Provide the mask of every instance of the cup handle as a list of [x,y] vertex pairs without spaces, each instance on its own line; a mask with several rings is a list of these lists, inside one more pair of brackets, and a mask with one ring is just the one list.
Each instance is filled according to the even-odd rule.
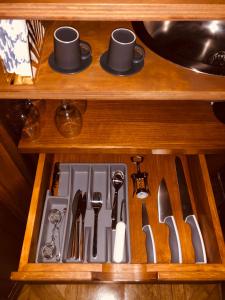
[[84,60],[88,59],[91,55],[91,47],[87,42],[81,41],[80,41],[81,57],[82,60]]
[[143,61],[145,56],[145,51],[143,47],[139,45],[136,44],[134,48],[134,52],[133,63],[139,63]]

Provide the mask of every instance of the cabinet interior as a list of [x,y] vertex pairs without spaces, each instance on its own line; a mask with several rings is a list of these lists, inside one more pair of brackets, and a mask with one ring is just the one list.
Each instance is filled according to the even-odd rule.
[[[4,0],[0,5],[0,15],[30,19],[40,17],[46,25],[46,34],[37,75],[34,85],[10,86],[4,79],[4,71],[0,68],[0,98],[13,100],[25,98],[46,100],[46,109],[42,115],[42,130],[40,138],[32,142],[22,139],[19,143],[19,150],[23,152],[40,153],[30,210],[21,258],[18,272],[12,273],[12,280],[57,280],[61,281],[78,280],[86,281],[93,280],[119,281],[182,280],[213,280],[224,279],[225,269],[225,252],[224,241],[219,218],[204,154],[225,152],[225,126],[217,120],[212,111],[210,104],[211,100],[223,101],[225,97],[224,77],[212,76],[196,73],[167,61],[146,48],[137,37],[137,43],[142,45],[146,50],[145,65],[142,71],[130,77],[116,77],[102,70],[99,63],[100,56],[107,50],[111,31],[118,27],[132,28],[131,20],[153,20],[166,19],[171,15],[175,19],[195,19],[224,18],[224,11],[217,1],[209,10],[210,1],[177,4],[173,1],[162,3],[145,1],[134,6],[127,0],[111,4],[100,0],[95,4],[88,0],[84,3],[71,2],[68,7],[65,3],[46,1],[33,4],[26,2],[11,1],[10,5]],[[35,257],[46,191],[51,185],[54,162],[74,163],[85,162],[105,163],[110,162],[124,163],[128,164],[129,202],[131,242],[131,264],[35,264]],[[49,67],[48,59],[53,49],[53,33],[56,28],[63,25],[73,26],[79,30],[81,39],[91,44],[93,60],[89,68],[78,74],[65,75],[55,72]],[[135,154],[145,155],[142,169],[148,172],[151,193],[146,203],[156,244],[157,264],[146,264],[145,236],[141,228],[141,202],[133,196],[131,176],[136,167],[131,163],[130,157]],[[179,155],[182,159],[193,208],[202,230],[208,261],[207,265],[196,265],[195,261],[190,228],[183,220],[174,161],[175,154]],[[166,180],[168,187],[180,237],[183,256],[183,264],[170,264],[170,251],[168,243],[168,227],[158,222],[157,199],[158,186],[163,176]],[[59,135],[54,125],[54,112],[61,99],[76,100],[88,100],[88,108],[83,117],[83,128],[80,136],[73,140],[66,139]],[[217,159],[206,157],[211,178],[221,154]]]

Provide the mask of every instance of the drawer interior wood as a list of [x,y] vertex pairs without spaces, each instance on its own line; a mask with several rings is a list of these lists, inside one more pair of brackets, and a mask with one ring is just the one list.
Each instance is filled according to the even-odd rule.
[[[110,278],[113,280],[113,273],[120,273],[121,270],[125,275],[119,276],[128,281],[134,280],[134,275],[130,276],[136,270],[138,280],[149,280],[159,278],[158,272],[164,272],[162,277],[171,271],[180,272],[194,270],[201,272],[206,271],[209,265],[210,267],[218,265],[217,271],[224,268],[223,265],[225,261],[224,243],[210,182],[206,163],[204,155],[180,156],[184,169],[193,209],[196,215],[200,225],[205,243],[208,262],[207,265],[201,265],[195,264],[195,258],[192,244],[190,226],[184,222],[182,212],[175,165],[175,155],[145,155],[141,170],[148,172],[149,179],[150,195],[146,201],[150,224],[152,228],[156,244],[157,264],[146,264],[145,235],[142,231],[141,206],[141,201],[133,196],[133,192],[131,174],[135,172],[136,168],[130,159],[130,155],[115,155],[109,154],[105,155],[101,154],[97,155],[58,154],[52,155],[41,154],[39,160],[36,179],[21,258],[19,272],[44,272],[42,271],[54,272],[57,279],[57,272],[64,271],[58,279],[71,279],[71,272],[89,272],[86,279],[106,280]],[[80,162],[85,163],[89,162],[102,163],[114,162],[121,163],[126,163],[128,167],[128,190],[130,219],[131,251],[131,264],[127,265],[103,264],[74,264],[70,263],[56,264],[35,264],[35,256],[43,206],[45,198],[45,192],[50,187],[53,170],[54,162],[78,163]],[[167,225],[158,223],[158,217],[157,196],[159,183],[163,177],[166,181],[170,196],[173,213],[176,220],[180,238],[183,257],[183,264],[174,264],[170,263],[170,252],[168,240],[169,232]],[[147,276],[147,272],[152,274]]]
[[216,204],[218,211],[220,221],[223,233],[224,239],[225,241],[225,181],[224,177],[225,171],[225,156],[224,154],[218,155],[212,154],[206,156],[207,164],[209,172],[211,182],[215,198]]

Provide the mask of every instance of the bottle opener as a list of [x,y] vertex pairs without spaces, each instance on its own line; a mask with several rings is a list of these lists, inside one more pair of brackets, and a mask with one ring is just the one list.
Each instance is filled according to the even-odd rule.
[[140,165],[143,161],[143,157],[141,156],[133,156],[135,157],[131,157],[131,161],[135,164],[136,164],[137,170],[137,172],[132,174],[131,177],[133,181],[133,197],[136,193],[137,198],[142,199],[146,198],[150,192],[149,190],[148,181],[148,173],[146,172],[141,172],[140,167]]

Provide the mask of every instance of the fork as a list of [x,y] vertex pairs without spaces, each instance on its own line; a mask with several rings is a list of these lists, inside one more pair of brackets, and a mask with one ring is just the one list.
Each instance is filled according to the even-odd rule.
[[94,192],[93,195],[93,200],[91,200],[91,204],[94,211],[94,230],[93,241],[92,256],[95,257],[97,256],[97,240],[98,222],[98,215],[100,210],[102,206],[102,196],[100,192]]

